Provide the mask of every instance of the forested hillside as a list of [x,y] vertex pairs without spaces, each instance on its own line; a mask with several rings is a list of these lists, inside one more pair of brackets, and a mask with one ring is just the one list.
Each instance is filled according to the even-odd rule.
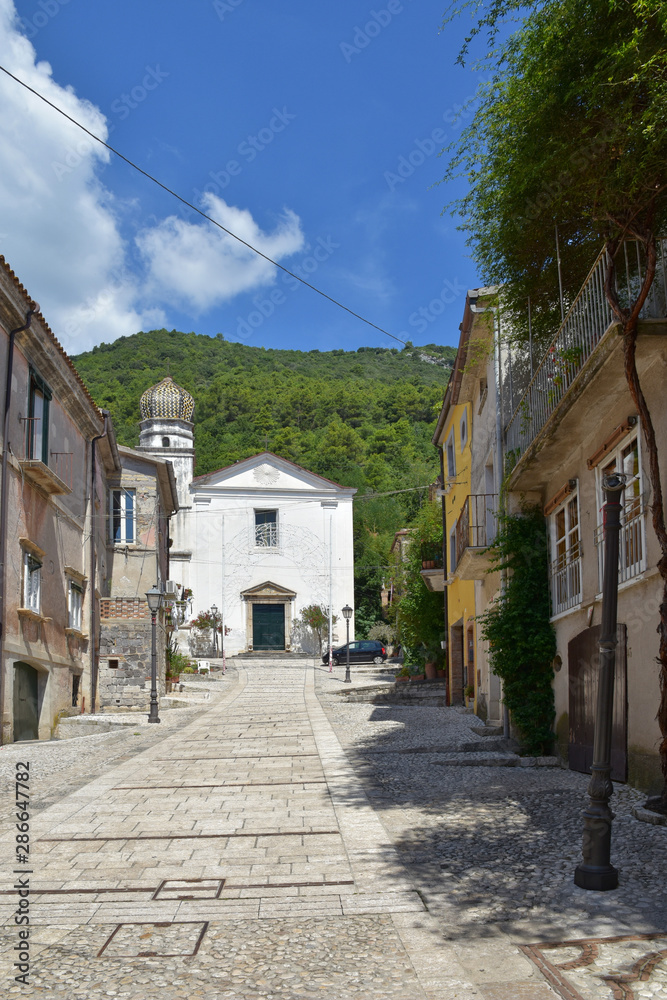
[[[436,345],[406,349],[360,348],[357,352],[268,350],[192,333],[160,330],[124,337],[72,359],[98,405],[110,409],[119,442],[133,447],[138,442],[139,400],[144,390],[169,374],[195,397],[196,474],[202,474],[267,449],[342,484],[359,488],[355,508],[355,549],[358,619],[375,621],[379,611],[379,588],[394,533],[413,519],[423,493],[413,489],[431,483],[440,471],[431,437],[456,350]],[[407,491],[375,499],[361,497],[393,491]]]

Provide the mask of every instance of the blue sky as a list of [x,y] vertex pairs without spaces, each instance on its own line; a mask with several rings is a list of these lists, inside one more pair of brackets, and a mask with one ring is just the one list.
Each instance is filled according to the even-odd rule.
[[[466,288],[480,283],[456,224],[441,208],[463,189],[437,184],[446,166],[438,151],[461,131],[456,111],[476,93],[476,74],[454,64],[467,22],[440,31],[443,0],[345,0],[317,5],[310,0],[115,0],[114,4],[67,0],[0,0],[0,48],[3,64],[169,186],[345,304],[404,340],[457,344]],[[153,326],[190,330],[267,347],[355,349],[364,345],[399,346],[248,253],[90,140],[3,75],[0,89],[0,248],[71,353]]]

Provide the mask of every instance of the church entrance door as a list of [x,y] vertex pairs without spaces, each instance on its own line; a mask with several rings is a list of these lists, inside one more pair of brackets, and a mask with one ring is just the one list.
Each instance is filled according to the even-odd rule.
[[263,604],[255,603],[253,607],[253,650],[285,650],[285,604]]

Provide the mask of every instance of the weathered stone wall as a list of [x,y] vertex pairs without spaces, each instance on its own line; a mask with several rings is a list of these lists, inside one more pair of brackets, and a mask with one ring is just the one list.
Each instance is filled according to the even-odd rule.
[[[151,621],[147,618],[102,619],[100,631],[99,703],[103,711],[148,710],[150,704],[151,672]],[[157,653],[158,697],[165,695],[165,666],[164,641],[159,626],[156,645]],[[118,661],[118,668],[109,666],[110,661]]]

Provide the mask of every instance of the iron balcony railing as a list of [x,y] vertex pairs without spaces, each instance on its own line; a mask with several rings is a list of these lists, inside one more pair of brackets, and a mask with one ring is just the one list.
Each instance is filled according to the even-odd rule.
[[[585,282],[569,310],[506,427],[506,454],[513,466],[540,432],[573,383],[605,333],[615,318],[605,296],[606,257],[601,251]],[[623,306],[633,301],[638,292],[643,272],[639,244],[635,241],[626,241],[619,250],[616,260],[616,281],[619,298]],[[661,239],[658,243],[658,259],[656,275],[641,314],[642,318],[667,318],[667,241]]]
[[[638,505],[627,517],[623,512],[621,519],[621,525],[619,541],[619,583],[623,583],[639,575],[646,568],[645,549],[645,510]],[[598,576],[599,592],[602,593],[604,565],[604,525],[599,525],[595,531],[595,541],[598,559]]]
[[486,548],[492,544],[495,539],[497,522],[498,496],[494,494],[480,494],[478,495],[468,495],[466,499],[456,524],[456,565],[458,565],[464,552],[468,547],[481,548]]
[[277,523],[269,522],[255,525],[255,545],[258,547],[267,547],[274,548],[278,547],[278,527]]
[[433,544],[422,544],[421,550],[422,569],[442,569],[443,565],[443,553],[441,545]]
[[580,545],[576,545],[570,552],[551,563],[550,572],[552,607],[552,613],[554,617],[574,607],[580,603],[582,598],[582,554]]

